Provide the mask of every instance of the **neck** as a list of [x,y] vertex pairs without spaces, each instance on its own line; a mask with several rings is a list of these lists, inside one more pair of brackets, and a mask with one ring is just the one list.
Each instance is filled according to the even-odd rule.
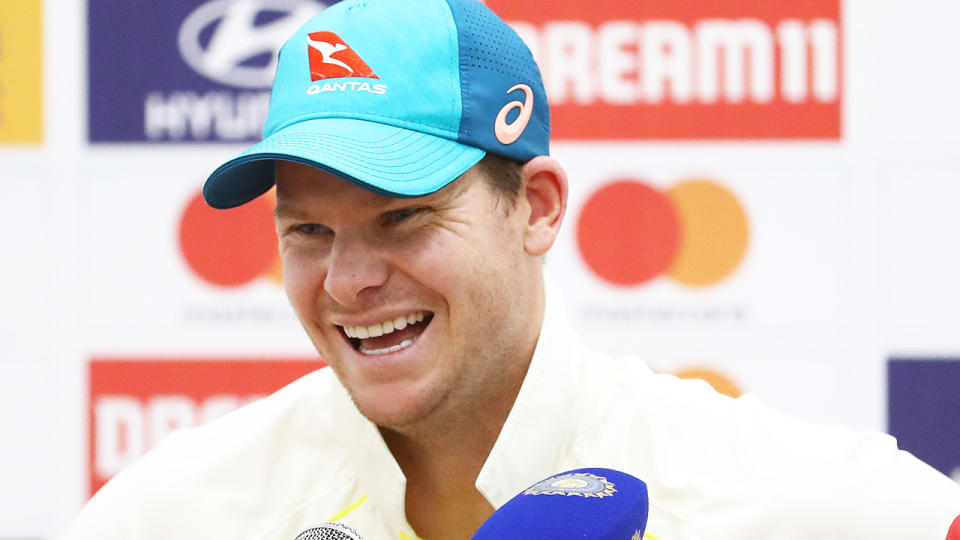
[[460,406],[456,403],[446,403],[414,424],[390,427],[379,426],[381,436],[407,479],[405,506],[407,520],[420,537],[432,540],[470,538],[475,531],[495,510],[474,485],[510,413],[527,372],[540,334],[544,305],[541,284],[534,292],[533,324],[519,341],[519,346],[501,357],[500,368],[496,374],[499,384],[497,391],[484,396],[483,405]]
[[468,540],[484,521],[493,513],[494,509],[474,485],[496,441],[516,398],[529,363],[528,359],[518,377],[504,376],[505,380],[516,380],[516,384],[504,385],[504,395],[489,401],[487,406],[475,408],[468,414],[438,411],[416,425],[393,428],[379,427],[381,435],[407,480],[404,506],[408,522],[420,538],[435,540]]
[[471,425],[461,425],[459,429],[409,429],[401,430],[380,428],[381,435],[407,479],[404,504],[407,521],[420,538],[435,540],[467,540],[493,512],[493,507],[475,487],[475,483],[506,417],[496,419],[490,419]]

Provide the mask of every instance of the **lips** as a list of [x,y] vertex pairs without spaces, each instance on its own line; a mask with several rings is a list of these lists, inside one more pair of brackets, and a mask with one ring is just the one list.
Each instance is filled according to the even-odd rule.
[[432,320],[433,313],[422,311],[417,311],[378,323],[366,326],[341,326],[341,331],[356,351],[366,355],[380,355],[395,352],[411,346],[420,336]]

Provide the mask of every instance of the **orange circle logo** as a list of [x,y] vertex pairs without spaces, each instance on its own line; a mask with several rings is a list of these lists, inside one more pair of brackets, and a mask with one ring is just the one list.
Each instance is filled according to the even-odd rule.
[[267,195],[259,197],[248,203],[228,210],[219,210],[209,207],[198,192],[190,201],[182,213],[178,234],[181,251],[185,261],[193,273],[209,284],[225,287],[236,287],[244,285],[263,275],[280,283],[281,279],[280,263],[273,217],[273,191]]
[[666,275],[683,285],[706,286],[717,283],[735,270],[745,255],[749,238],[749,227],[745,211],[735,196],[726,188],[710,180],[690,179],[679,183],[665,191],[658,191],[641,182],[633,180],[618,180],[605,185],[593,193],[586,201],[579,217],[576,234],[578,247],[587,266],[599,277],[613,284],[627,286],[639,285],[659,275]]

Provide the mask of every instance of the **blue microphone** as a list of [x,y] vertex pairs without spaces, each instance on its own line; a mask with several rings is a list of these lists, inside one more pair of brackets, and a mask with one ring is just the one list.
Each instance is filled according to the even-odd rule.
[[644,482],[631,475],[616,470],[601,468],[582,468],[554,475],[531,486],[510,500],[485,521],[473,536],[472,540],[557,540],[580,539],[603,540],[641,540],[647,523],[649,504],[647,488]]

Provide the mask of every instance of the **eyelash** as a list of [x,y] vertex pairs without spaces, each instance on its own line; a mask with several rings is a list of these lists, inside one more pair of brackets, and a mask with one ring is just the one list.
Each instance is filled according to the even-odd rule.
[[426,211],[426,207],[413,207],[409,208],[405,208],[392,211],[384,216],[384,223],[387,225],[397,225],[413,217]]
[[[427,207],[411,207],[409,208],[404,208],[389,212],[383,216],[383,224],[389,226],[398,225],[406,221],[415,216],[427,211]],[[327,227],[321,224],[313,223],[303,223],[292,226],[290,230],[297,234],[309,237],[323,236],[331,232]]]
[[327,233],[328,229],[322,225],[314,223],[308,223],[304,224],[300,224],[293,227],[293,231],[304,236],[319,236]]

